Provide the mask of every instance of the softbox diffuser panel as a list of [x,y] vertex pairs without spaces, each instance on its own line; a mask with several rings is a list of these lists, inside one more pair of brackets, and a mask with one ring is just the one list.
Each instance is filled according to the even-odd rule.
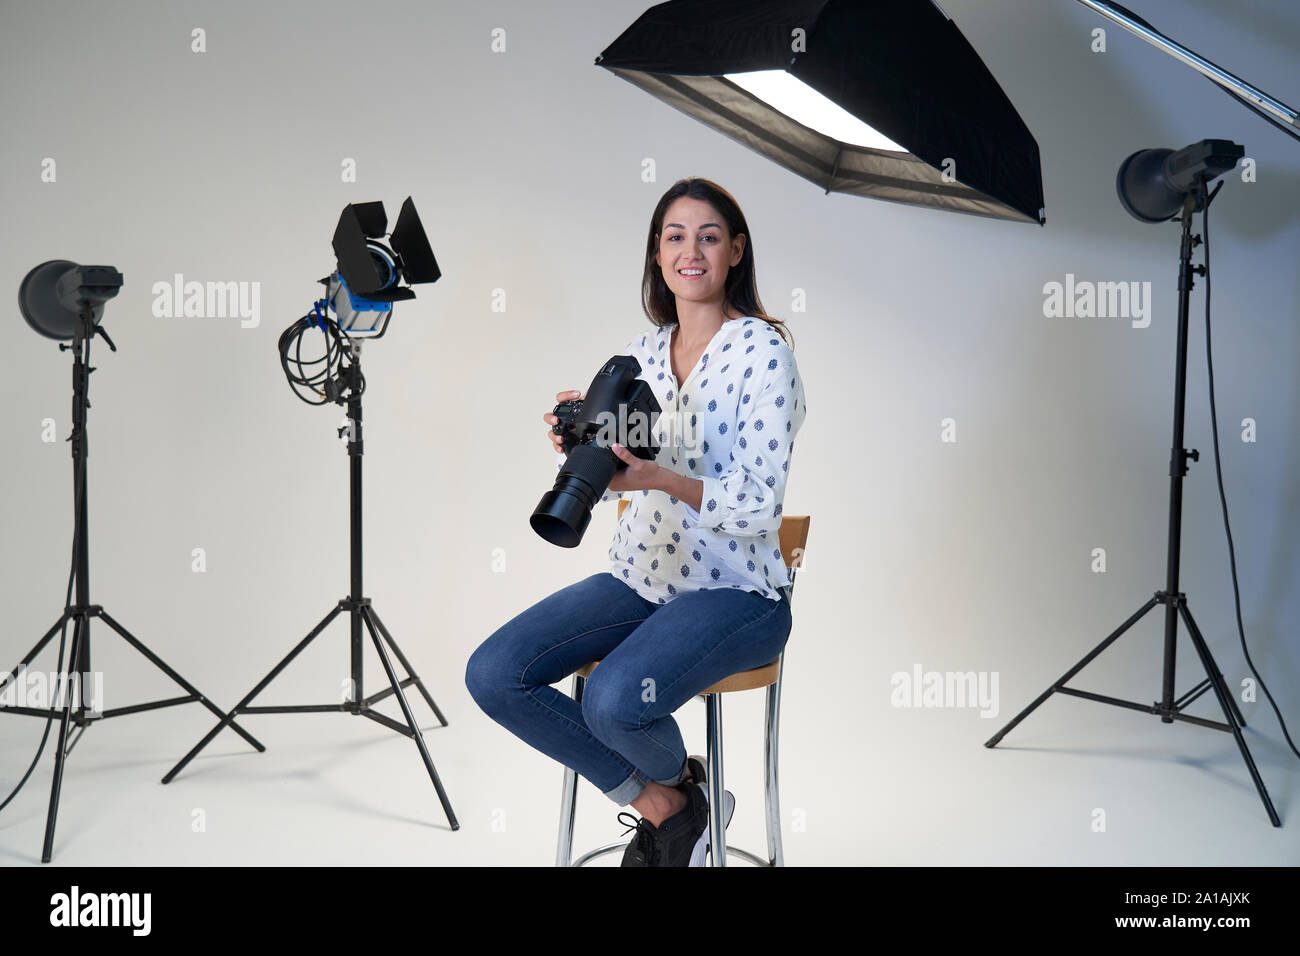
[[1038,222],[968,186],[943,179],[941,172],[914,155],[845,144],[800,124],[724,78],[637,73],[613,69],[615,73],[659,99],[826,190],[995,218]]

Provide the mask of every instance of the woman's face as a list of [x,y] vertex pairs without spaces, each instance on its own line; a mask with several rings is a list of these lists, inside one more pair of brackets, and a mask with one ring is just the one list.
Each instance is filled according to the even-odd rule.
[[656,238],[658,247],[655,259],[669,288],[678,298],[703,303],[723,302],[726,277],[729,270],[741,261],[746,237],[742,234],[730,237],[724,219],[709,202],[688,197],[680,197],[672,202],[665,212],[662,228]]

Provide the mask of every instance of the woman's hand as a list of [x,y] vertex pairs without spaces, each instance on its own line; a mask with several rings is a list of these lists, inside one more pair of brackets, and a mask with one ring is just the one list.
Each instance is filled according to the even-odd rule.
[[616,472],[608,485],[609,490],[617,492],[645,490],[653,490],[657,488],[659,479],[663,470],[657,463],[639,458],[618,443],[613,443],[610,449],[623,461],[627,463],[627,467]]
[[[554,413],[549,411],[543,415],[543,420],[548,424],[547,435],[553,445],[555,451],[559,454],[565,454],[561,435],[554,433],[550,427],[558,423],[559,419]],[[578,390],[567,390],[556,394],[556,404],[566,401],[582,399],[583,393]]]

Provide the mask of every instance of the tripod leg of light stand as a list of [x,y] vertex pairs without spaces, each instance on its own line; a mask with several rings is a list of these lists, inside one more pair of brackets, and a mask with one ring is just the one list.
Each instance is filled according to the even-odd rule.
[[1235,703],[1200,631],[1190,613],[1185,601],[1179,603],[1181,613],[1201,662],[1211,682],[1213,689],[1270,820],[1274,827],[1280,827],[1281,823],[1238,724],[1234,719]]
[[[1237,702],[1235,694],[1227,693],[1227,699],[1230,704],[1237,723],[1240,727],[1245,728],[1247,724]],[[1226,689],[1227,684],[1222,672],[1216,665],[1215,670],[1219,680]]]
[[[42,863],[50,862],[64,767],[67,755],[66,750],[67,737],[72,705],[72,693],[71,682],[60,680],[64,696],[53,777],[42,854]],[[67,674],[75,673],[75,664],[88,628],[88,619],[83,613],[75,617]]]
[[442,726],[447,726],[448,722],[398,646],[372,606],[368,610],[369,615],[398,660],[422,695]]
[[10,681],[18,679],[18,674],[30,664],[55,634],[59,632],[70,615],[66,610],[50,629],[37,643],[22,660],[19,665],[0,679],[0,693]]
[[[234,716],[246,706],[313,640],[326,628],[341,611],[341,605],[336,605],[308,635],[292,649],[286,657],[242,700],[228,713],[221,715],[221,722],[215,727],[163,777],[161,782],[165,784],[169,782],[226,726],[232,724]],[[264,752],[265,748],[258,743],[257,748],[260,752]]]
[[362,618],[371,637],[387,676],[432,781],[452,830],[459,830],[459,825],[436,771],[410,707],[401,688],[399,680],[383,647],[383,643],[377,631],[370,608],[364,605],[360,610]]
[[984,744],[987,748],[993,748],[1017,725],[1101,653],[1147,613],[1160,601],[1158,595],[1153,597],[1117,629],[1113,632],[1045,691],[1034,701]]
[[414,735],[410,727],[395,720],[373,709],[365,709],[360,715],[405,736],[413,738]]
[[[117,622],[105,611],[100,610],[100,617],[118,634],[152,663],[178,684],[217,717],[224,718],[225,714],[193,686]],[[229,726],[259,751],[264,751],[265,747],[259,741],[232,720]]]

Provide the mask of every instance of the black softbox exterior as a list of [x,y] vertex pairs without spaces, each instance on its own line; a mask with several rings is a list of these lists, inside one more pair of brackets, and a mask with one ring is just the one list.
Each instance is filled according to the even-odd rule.
[[[827,190],[1014,221],[1045,223],[1039,152],[1036,142],[999,85],[955,25],[931,0],[670,0],[650,8],[597,57],[595,63]],[[783,69],[909,151],[904,153],[844,143],[792,120],[723,76],[727,74]],[[944,160],[951,160],[956,181],[943,181]]]

